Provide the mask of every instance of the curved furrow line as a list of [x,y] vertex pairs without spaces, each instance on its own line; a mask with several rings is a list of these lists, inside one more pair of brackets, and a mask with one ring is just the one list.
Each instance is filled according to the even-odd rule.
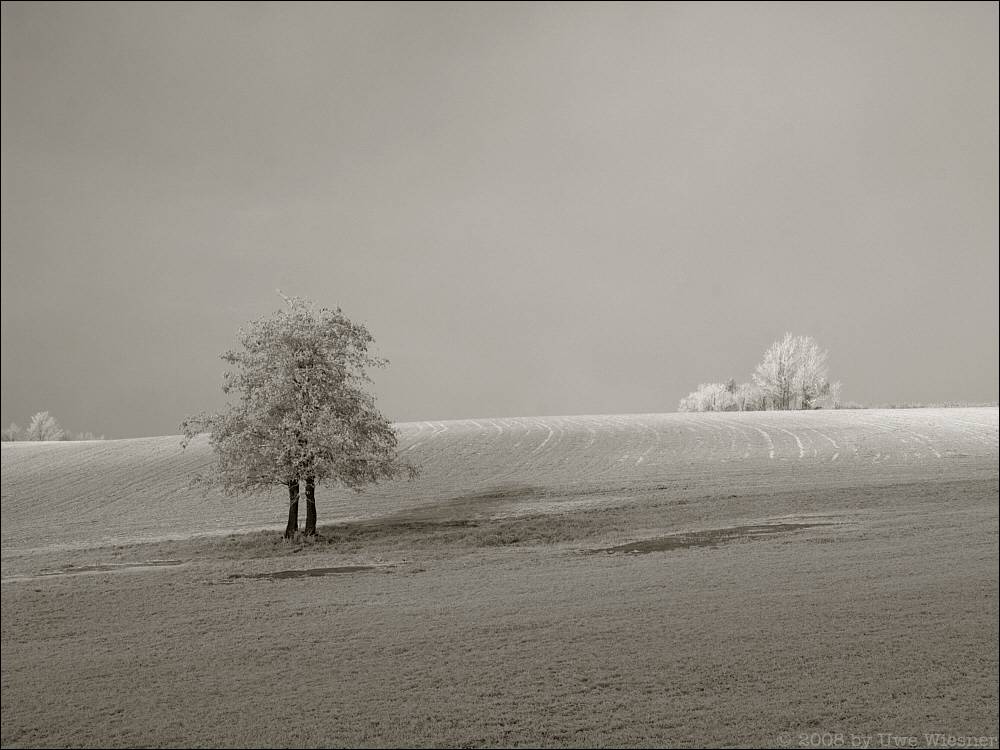
[[697,414],[693,414],[690,419],[692,425],[687,426],[694,437],[694,443],[686,442],[684,445],[684,453],[689,456],[694,455],[702,458],[705,454],[704,448],[711,446],[712,438],[706,433],[706,429],[714,432],[716,429],[715,425],[707,424],[705,419],[701,416]]
[[816,428],[807,428],[824,439],[831,444],[834,450],[839,451],[839,446],[836,441],[827,434]]
[[796,433],[792,432],[785,428],[777,427],[776,429],[792,437],[797,445],[798,451],[798,456],[800,459],[805,457],[805,449],[800,439]]
[[554,436],[555,432],[544,420],[538,420],[537,423],[541,430],[547,431],[547,435],[545,437],[531,452],[532,455],[535,455],[543,449]]
[[951,421],[955,424],[960,425],[960,428],[951,427],[956,433],[961,434],[974,441],[991,447],[996,448],[1000,437],[997,424],[964,419],[960,417]]
[[[707,442],[711,445],[709,457],[725,456],[728,451],[719,449],[728,441],[729,448],[735,448],[735,442],[730,430],[725,426],[725,422],[720,413],[695,416],[694,420],[697,425],[710,430],[711,434]],[[725,457],[718,460],[726,461]]]
[[775,456],[775,446],[770,434],[761,428],[751,424],[752,429],[756,430],[762,436],[766,442],[769,460],[774,460]]
[[732,430],[741,437],[740,441],[734,444],[734,453],[740,455],[734,460],[745,461],[750,458],[754,448],[753,431],[745,422],[745,420],[733,417],[729,417],[724,420],[725,424],[729,425]]
[[402,449],[405,453],[411,451],[420,446],[424,442],[419,438],[425,430],[429,429],[426,422],[418,422],[416,431],[410,438],[411,442],[407,447]]
[[659,430],[654,428],[646,422],[642,422],[641,424],[643,428],[647,433],[652,435],[652,442],[640,455],[636,460],[635,465],[638,466],[644,462],[647,455],[655,449],[658,449],[661,443],[661,434]]
[[897,429],[910,435],[922,443],[934,454],[935,458],[940,459],[942,458],[942,454],[937,450],[929,437],[909,428],[898,425]]
[[[908,444],[905,438],[901,437],[899,433],[907,433],[908,431],[896,425],[881,424],[859,419],[858,423],[878,431],[883,434],[890,436],[894,442],[902,446],[907,446]],[[901,447],[899,451],[904,460],[908,460],[911,455],[917,460],[921,459],[923,455],[920,450],[906,451],[905,447]],[[885,454],[880,453],[876,456],[875,463],[885,463],[893,455],[891,451],[887,451]],[[921,443],[915,443],[917,446]]]
[[557,453],[560,445],[561,445],[566,434],[566,431],[562,417],[549,417],[547,420],[556,432],[556,438],[550,445],[548,449],[549,452]]

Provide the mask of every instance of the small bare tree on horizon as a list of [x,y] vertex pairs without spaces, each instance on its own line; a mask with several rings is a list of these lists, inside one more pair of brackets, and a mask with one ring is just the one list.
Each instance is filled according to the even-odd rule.
[[47,411],[42,411],[33,415],[27,428],[22,430],[15,421],[2,431],[2,442],[41,441],[93,441],[105,439],[103,435],[98,436],[90,431],[73,433],[61,426],[56,418]]
[[62,441],[66,436],[66,431],[48,411],[41,411],[32,416],[27,427],[24,432],[24,439],[28,441]]

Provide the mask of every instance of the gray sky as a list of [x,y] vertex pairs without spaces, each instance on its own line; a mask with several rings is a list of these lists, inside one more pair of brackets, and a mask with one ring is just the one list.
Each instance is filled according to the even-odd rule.
[[48,408],[69,428],[120,437],[174,433],[185,414],[221,404],[219,352],[231,346],[238,325],[281,306],[275,288],[335,307],[368,324],[392,366],[376,378],[382,411],[395,420],[671,410],[700,381],[747,378],[768,344],[786,331],[813,335],[830,353],[831,376],[844,382],[844,398],[862,401],[995,400],[998,392],[998,4],[542,4],[394,5],[30,4],[2,4],[2,423]]

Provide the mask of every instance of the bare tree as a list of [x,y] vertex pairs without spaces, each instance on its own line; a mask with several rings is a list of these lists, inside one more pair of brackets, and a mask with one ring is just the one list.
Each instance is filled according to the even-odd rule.
[[829,390],[829,404],[831,408],[837,409],[841,408],[842,401],[842,397],[841,393],[842,389],[842,385],[840,381],[832,383]]
[[755,385],[751,383],[743,383],[736,386],[735,395],[738,411],[760,411],[766,409],[766,400],[761,390]]
[[827,376],[827,355],[810,336],[794,336],[787,332],[782,339],[773,343],[765,353],[763,360],[757,367],[753,375],[754,382],[760,389],[772,408],[782,410],[797,408],[810,408],[818,397],[829,391]]
[[830,386],[827,376],[827,352],[820,349],[818,345],[812,338],[804,336],[796,337],[794,386],[797,395],[799,409],[811,409],[819,397],[829,394]]
[[735,393],[736,387],[732,380],[732,391],[728,384],[716,383],[708,383],[700,384],[697,389],[681,400],[678,407],[679,412],[735,411],[739,408]]
[[793,334],[786,333],[783,339],[772,344],[765,353],[763,360],[757,367],[753,375],[753,380],[773,407],[777,409],[789,409],[794,389],[794,365],[795,347]]
[[64,439],[66,435],[65,431],[59,424],[57,420],[46,411],[42,411],[35,414],[31,419],[28,426],[25,431],[24,439],[31,441],[59,441]]
[[12,422],[9,427],[3,430],[2,435],[3,441],[8,442],[18,441],[18,440],[22,439],[21,430],[19,426],[16,423]]

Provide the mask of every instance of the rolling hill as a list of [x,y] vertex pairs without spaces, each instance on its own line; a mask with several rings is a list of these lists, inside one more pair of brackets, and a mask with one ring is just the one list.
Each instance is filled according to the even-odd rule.
[[[998,414],[997,408],[564,416],[398,423],[401,451],[423,469],[419,480],[388,482],[358,494],[333,487],[319,490],[320,523],[397,514],[439,518],[553,512],[603,504],[624,505],[648,491],[682,498],[810,487],[837,487],[990,476],[997,474]],[[81,547],[280,526],[284,510],[284,489],[234,500],[189,489],[190,478],[213,460],[207,440],[197,441],[183,451],[177,436],[110,441],[2,444],[2,549],[6,551]]]

